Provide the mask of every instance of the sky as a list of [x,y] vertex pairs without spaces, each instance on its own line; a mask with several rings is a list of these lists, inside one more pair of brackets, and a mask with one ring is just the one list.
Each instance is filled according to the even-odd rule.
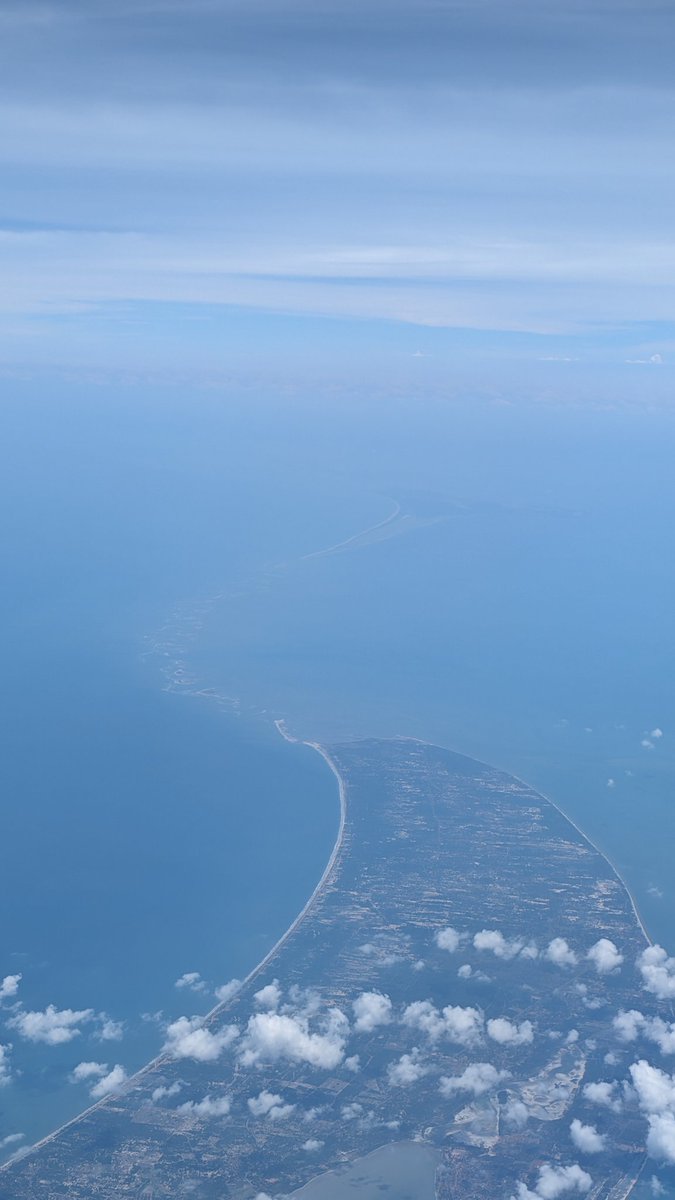
[[371,377],[447,381],[449,371],[489,361],[559,377],[580,362],[618,383],[660,375],[661,390],[674,354],[675,245],[673,241],[675,104],[672,53],[675,14],[670,3],[652,0],[315,0],[2,0],[0,6],[0,238],[3,284],[0,294],[0,363],[5,371],[48,368],[206,372],[345,371],[347,362]]

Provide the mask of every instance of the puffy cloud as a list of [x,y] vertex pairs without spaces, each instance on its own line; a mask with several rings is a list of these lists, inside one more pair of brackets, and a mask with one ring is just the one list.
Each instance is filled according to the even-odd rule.
[[595,1126],[584,1124],[576,1118],[571,1122],[570,1129],[571,1140],[579,1151],[588,1154],[596,1154],[606,1149],[606,1137],[599,1133]]
[[557,937],[550,941],[545,952],[545,958],[549,961],[558,966],[563,967],[574,966],[577,962],[577,955],[570,947],[565,938]]
[[505,1045],[517,1046],[532,1043],[534,1034],[532,1024],[528,1019],[518,1025],[503,1017],[487,1020],[487,1032],[489,1037],[500,1044]]
[[549,1164],[543,1164],[539,1171],[539,1177],[533,1191],[521,1182],[517,1186],[516,1196],[510,1200],[557,1200],[558,1197],[574,1191],[584,1194],[589,1191],[592,1184],[591,1176],[577,1164],[566,1166],[553,1166]]
[[215,995],[217,1000],[222,1003],[229,1001],[241,989],[241,980],[234,978],[233,979],[215,989]]
[[634,1010],[620,1010],[618,1014],[614,1017],[612,1022],[613,1028],[621,1040],[627,1042],[636,1040],[643,1030],[646,1023],[646,1018],[640,1011]]
[[163,1050],[176,1059],[186,1058],[201,1062],[212,1062],[218,1059],[223,1052],[238,1037],[239,1031],[235,1025],[226,1026],[215,1033],[204,1027],[202,1018],[182,1016],[168,1026]]
[[523,948],[524,944],[522,940],[516,939],[508,941],[500,930],[482,930],[474,935],[473,944],[477,950],[491,952],[497,957],[503,959],[510,959],[516,956]]
[[24,1140],[26,1135],[22,1132],[18,1132],[7,1135],[0,1139],[0,1149],[4,1149],[8,1146],[12,1145]]
[[106,1041],[118,1041],[122,1040],[124,1032],[124,1023],[120,1021],[116,1021],[105,1013],[99,1013],[98,1018],[100,1026],[97,1036],[99,1040]]
[[206,987],[206,983],[201,977],[200,973],[195,971],[185,973],[175,981],[174,988],[181,989],[187,989],[194,992],[203,992]]
[[435,935],[435,942],[438,948],[446,951],[450,953],[454,953],[459,948],[461,940],[461,935],[453,928],[449,926],[438,931]]
[[379,1026],[387,1024],[391,1021],[392,1003],[388,996],[378,991],[362,992],[352,1004],[355,1017],[354,1028],[356,1032],[370,1032]]
[[280,1095],[263,1090],[257,1097],[249,1097],[248,1104],[249,1109],[254,1116],[261,1117],[266,1117],[271,1120],[285,1119],[291,1115],[295,1108],[294,1104],[285,1104]]
[[620,1010],[613,1020],[613,1027],[622,1041],[631,1042],[642,1036],[656,1043],[663,1054],[670,1054],[675,1053],[675,1021],[669,1024],[659,1017],[648,1018],[638,1010]]
[[127,1079],[127,1074],[124,1068],[120,1064],[116,1064],[111,1070],[94,1084],[90,1090],[90,1094],[94,1100],[99,1100],[105,1097],[119,1092]]
[[278,1008],[282,997],[282,991],[276,978],[273,982],[267,985],[255,993],[253,998],[256,1004],[261,1008],[268,1010],[274,1010]]
[[649,1117],[649,1128],[647,1140],[647,1151],[652,1158],[670,1164],[675,1164],[675,1115],[671,1112],[656,1114]]
[[109,1069],[107,1063],[101,1063],[94,1061],[83,1061],[76,1066],[71,1073],[69,1079],[74,1083],[86,1082],[92,1079],[98,1079],[105,1075]]
[[429,1000],[412,1002],[403,1012],[403,1023],[424,1033],[434,1041],[444,1036],[457,1044],[469,1046],[479,1043],[482,1039],[484,1020],[482,1012],[475,1007],[446,1006],[441,1012]]
[[667,1111],[675,1112],[675,1077],[652,1065],[643,1059],[631,1065],[630,1070],[633,1086],[637,1095],[639,1105],[644,1112],[658,1114]]
[[440,1078],[439,1089],[444,1097],[449,1097],[458,1091],[467,1091],[476,1097],[492,1089],[502,1080],[508,1077],[508,1071],[498,1070],[491,1064],[484,1062],[478,1062],[468,1065],[460,1076],[444,1076]]
[[616,1081],[597,1081],[586,1084],[583,1089],[583,1094],[588,1102],[615,1112],[621,1111],[623,1104]]
[[606,974],[611,973],[619,969],[624,960],[624,957],[613,942],[606,938],[601,938],[589,949],[586,956],[594,965],[599,974]]
[[44,1011],[20,1011],[8,1021],[8,1025],[18,1031],[21,1037],[30,1041],[55,1045],[69,1042],[80,1035],[80,1025],[94,1019],[94,1011],[90,1009],[76,1011],[71,1009],[57,1010],[54,1005],[48,1005]]
[[310,1138],[303,1143],[301,1147],[302,1150],[308,1153],[314,1153],[319,1151],[324,1145],[324,1141],[318,1139]]
[[479,1009],[471,1007],[447,1006],[442,1011],[442,1017],[444,1024],[444,1034],[449,1040],[458,1044],[468,1046],[476,1044],[481,1041],[484,1022],[483,1014]]
[[360,1056],[356,1054],[345,1059],[343,1064],[346,1069],[354,1073],[358,1073],[361,1069]]
[[657,727],[650,731],[650,737],[657,740],[663,738],[663,732],[661,728]]
[[475,982],[482,983],[488,983],[491,981],[489,976],[483,972],[475,970],[468,964],[464,964],[458,968],[457,974],[458,978],[465,980],[471,979]]
[[353,1102],[342,1106],[341,1111],[341,1116],[343,1120],[355,1120],[361,1117],[363,1113],[363,1106],[357,1102]]
[[501,1110],[501,1117],[511,1129],[519,1130],[524,1128],[529,1117],[529,1113],[525,1104],[520,1099],[512,1098],[508,1102]]
[[422,1062],[419,1048],[414,1048],[410,1054],[403,1054],[397,1062],[389,1065],[387,1072],[388,1081],[390,1085],[400,1087],[409,1086],[428,1074],[429,1068]]
[[520,952],[519,957],[523,959],[536,960],[539,956],[539,950],[535,942],[531,941],[525,945]]
[[232,1104],[230,1098],[226,1096],[216,1097],[207,1094],[201,1101],[187,1101],[176,1108],[178,1112],[189,1114],[205,1118],[214,1118],[228,1116]]
[[653,1196],[661,1196],[665,1194],[665,1189],[663,1185],[656,1176],[652,1176],[650,1182],[650,1186]]
[[20,974],[6,975],[0,982],[0,1003],[5,1000],[16,996],[18,992],[20,982],[23,976]]
[[421,1031],[428,1035],[430,1039],[435,1041],[443,1034],[445,1027],[441,1013],[430,1000],[411,1002],[404,1010],[402,1018],[404,1024]]
[[0,1087],[5,1086],[11,1081],[11,1072],[9,1060],[9,1056],[12,1046],[7,1044],[0,1044]]
[[675,958],[669,957],[667,953],[659,944],[647,947],[639,956],[637,962],[644,986],[647,990],[661,999],[675,999]]
[[348,1020],[340,1010],[332,1008],[320,1022],[318,1032],[310,1032],[308,1016],[271,1012],[254,1014],[249,1020],[240,1051],[240,1058],[244,1065],[256,1065],[262,1062],[274,1062],[280,1059],[286,1059],[293,1062],[305,1062],[312,1066],[331,1070],[342,1062],[346,1040],[349,1030]]
[[154,1089],[151,1095],[151,1099],[154,1104],[158,1103],[161,1099],[173,1097],[175,1095],[179,1094],[183,1086],[178,1080],[168,1086],[161,1085]]

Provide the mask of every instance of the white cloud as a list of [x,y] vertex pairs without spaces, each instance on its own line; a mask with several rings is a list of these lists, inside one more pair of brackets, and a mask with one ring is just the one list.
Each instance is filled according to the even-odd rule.
[[180,1082],[176,1081],[169,1086],[161,1085],[154,1089],[151,1095],[152,1103],[157,1104],[161,1099],[173,1097],[181,1092],[183,1086]]
[[234,978],[233,979],[215,989],[215,996],[219,1002],[227,1002],[241,989],[241,980]]
[[0,1087],[5,1086],[11,1081],[11,1073],[9,1061],[9,1055],[12,1048],[10,1044],[0,1044]]
[[30,1041],[55,1045],[69,1042],[81,1034],[79,1026],[92,1020],[95,1014],[91,1008],[77,1011],[71,1009],[57,1010],[54,1005],[48,1005],[44,1011],[20,1011],[8,1021],[8,1025],[18,1031],[21,1037]]
[[508,1077],[508,1071],[498,1070],[491,1064],[484,1062],[478,1062],[468,1065],[460,1076],[442,1076],[439,1083],[439,1089],[444,1097],[448,1097],[459,1091],[467,1091],[476,1097],[492,1089],[502,1080]]
[[539,950],[535,942],[529,941],[522,949],[519,956],[521,959],[534,960],[539,957]]
[[501,1118],[509,1126],[514,1129],[519,1130],[524,1128],[529,1117],[529,1113],[525,1104],[520,1100],[514,1098],[509,1100],[507,1104],[501,1109]]
[[657,740],[663,737],[663,731],[659,726],[650,731],[650,737]]
[[675,1022],[667,1023],[660,1017],[647,1017],[638,1010],[620,1010],[613,1020],[613,1027],[619,1038],[624,1042],[633,1042],[641,1036],[655,1043],[663,1054],[675,1054]]
[[553,1166],[549,1164],[543,1164],[539,1171],[539,1177],[534,1190],[528,1189],[526,1185],[518,1182],[516,1194],[511,1200],[554,1200],[567,1193],[576,1191],[583,1194],[589,1191],[592,1183],[591,1176],[577,1164],[566,1166]]
[[116,1064],[109,1073],[103,1076],[90,1090],[90,1094],[95,1101],[118,1092],[127,1080],[127,1074],[124,1068],[120,1064]]
[[94,1061],[82,1061],[73,1070],[70,1075],[71,1082],[76,1083],[85,1082],[94,1079],[98,1079],[105,1075],[109,1069],[107,1063],[101,1063]]
[[341,1109],[341,1116],[343,1120],[355,1120],[361,1117],[363,1113],[363,1106],[357,1102],[353,1102],[349,1104],[343,1105]]
[[639,956],[637,961],[645,989],[661,999],[675,999],[675,958],[669,957],[666,951],[659,945],[655,944],[646,948]]
[[477,950],[490,952],[499,958],[508,960],[516,956],[523,948],[524,942],[520,939],[507,940],[500,930],[482,930],[474,935],[473,944]]
[[588,1102],[615,1112],[621,1111],[623,1104],[616,1081],[595,1081],[584,1085],[583,1094]]
[[200,992],[205,991],[206,985],[199,972],[194,971],[185,973],[176,980],[174,986],[178,989],[187,989],[194,992]]
[[448,952],[453,953],[459,948],[461,940],[461,935],[453,928],[449,926],[438,931],[435,935],[435,942],[438,948]]
[[589,950],[586,956],[594,965],[599,974],[606,974],[611,973],[619,969],[625,959],[613,942],[606,938],[600,938]]
[[8,1146],[15,1144],[25,1139],[25,1134],[21,1132],[18,1132],[7,1135],[0,1139],[0,1149],[4,1149]]
[[122,1040],[124,1032],[124,1023],[120,1021],[115,1020],[104,1013],[99,1013],[98,1018],[100,1026],[97,1036],[101,1041],[118,1041]]
[[475,982],[480,983],[488,983],[491,981],[489,976],[483,972],[475,970],[468,964],[464,964],[458,968],[457,977],[463,980],[467,980],[471,979]]
[[280,1095],[264,1090],[258,1096],[249,1098],[247,1103],[250,1111],[254,1116],[267,1118],[271,1120],[279,1120],[288,1118],[295,1109],[295,1105],[285,1103]]
[[532,1043],[534,1035],[532,1023],[527,1019],[518,1025],[503,1017],[487,1020],[487,1032],[489,1037],[500,1044],[505,1045],[517,1046]]
[[358,1073],[361,1070],[360,1057],[357,1053],[345,1059],[343,1064],[346,1069],[354,1073]]
[[429,1000],[412,1002],[404,1010],[402,1019],[404,1024],[421,1031],[435,1041],[442,1037],[446,1037],[457,1044],[468,1046],[478,1044],[482,1039],[484,1024],[483,1012],[473,1007],[447,1006],[440,1012]]
[[665,1189],[663,1185],[656,1176],[652,1176],[650,1182],[650,1186],[653,1196],[663,1196],[665,1193]]
[[649,1128],[647,1140],[647,1151],[652,1158],[670,1164],[675,1164],[675,1115],[671,1112],[653,1115],[648,1118]]
[[631,1065],[630,1072],[634,1088],[637,1095],[639,1105],[644,1112],[657,1114],[667,1111],[675,1112],[675,1077],[670,1075],[643,1059]]
[[356,1032],[370,1032],[379,1026],[388,1024],[391,1020],[392,1002],[388,996],[376,991],[362,992],[352,1004],[355,1017],[354,1028]]
[[397,1062],[389,1065],[387,1072],[388,1081],[390,1085],[398,1087],[409,1086],[428,1074],[429,1068],[421,1059],[420,1051],[416,1046],[410,1054],[403,1054]]
[[16,996],[19,988],[19,984],[23,976],[20,974],[6,975],[0,982],[0,1002]]
[[622,1041],[629,1042],[636,1040],[643,1031],[647,1021],[643,1013],[637,1010],[620,1010],[618,1014],[613,1018],[612,1025],[614,1030]]
[[442,1017],[444,1024],[444,1034],[449,1040],[461,1045],[467,1046],[476,1044],[481,1041],[484,1022],[483,1013],[478,1009],[473,1007],[447,1006],[442,1011]]
[[205,1118],[214,1118],[228,1116],[232,1104],[230,1098],[226,1096],[216,1097],[207,1094],[201,1101],[188,1101],[178,1106],[176,1111]]
[[214,1062],[223,1052],[238,1036],[239,1031],[235,1025],[227,1026],[215,1033],[204,1027],[202,1018],[182,1016],[168,1026],[163,1051],[170,1054],[175,1058],[186,1058],[201,1062]]
[[655,749],[654,742],[650,739],[645,737],[641,741],[641,747],[645,749],[650,751]]
[[319,1151],[324,1146],[324,1142],[322,1140],[310,1138],[306,1140],[302,1145],[302,1150],[308,1153],[314,1153]]
[[571,1123],[570,1128],[571,1139],[577,1149],[583,1153],[594,1154],[601,1152],[606,1148],[606,1137],[599,1133],[595,1126],[583,1124],[579,1119],[575,1118]]
[[281,1059],[297,1062],[305,1062],[312,1066],[331,1070],[342,1062],[346,1040],[349,1030],[348,1020],[340,1010],[333,1007],[319,1023],[317,1032],[310,1031],[308,1018],[304,1015],[293,1016],[285,1013],[269,1012],[254,1014],[249,1020],[240,1051],[240,1060],[245,1065],[256,1065],[262,1062],[274,1062]]
[[253,998],[256,1004],[261,1008],[268,1010],[274,1010],[278,1008],[282,997],[282,992],[277,979],[255,993]]
[[565,938],[557,937],[550,941],[545,952],[545,958],[549,961],[558,966],[563,967],[574,966],[577,962],[577,955],[570,947]]

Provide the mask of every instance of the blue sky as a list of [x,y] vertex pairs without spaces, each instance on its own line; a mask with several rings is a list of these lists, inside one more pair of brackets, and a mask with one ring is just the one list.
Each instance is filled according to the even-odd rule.
[[459,366],[489,360],[524,364],[580,362],[634,376],[638,366],[666,368],[675,351],[671,324],[675,307],[673,11],[671,4],[637,0],[218,0],[22,0],[0,4],[0,238],[4,280],[0,295],[1,360],[5,365],[222,371],[309,369],[318,373],[353,356],[357,368],[375,374],[414,356],[437,360],[437,381]]

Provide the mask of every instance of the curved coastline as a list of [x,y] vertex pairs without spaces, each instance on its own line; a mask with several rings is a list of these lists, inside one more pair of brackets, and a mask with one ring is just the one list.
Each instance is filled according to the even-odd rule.
[[[343,844],[347,810],[346,787],[343,779],[328,752],[319,742],[301,741],[289,735],[285,730],[284,721],[275,721],[278,732],[290,743],[307,745],[320,754],[337,780],[340,815],[338,831],[332,851],[322,875],[303,908],[273,946],[245,977],[233,997],[214,1006],[203,1018],[203,1023],[211,1022],[221,1015],[239,992],[259,975],[297,929],[309,912],[313,904],[328,880],[339,856]],[[172,1060],[169,1055],[161,1053],[137,1070],[126,1082],[120,1090],[95,1102],[30,1146],[25,1148],[0,1165],[0,1172],[4,1172],[23,1159],[44,1147],[66,1130],[77,1124],[88,1116],[131,1090],[137,1081],[153,1070]]]
[[[278,719],[273,722],[281,736],[290,743],[306,745],[321,755],[337,780],[340,811],[339,827],[334,845],[321,877],[302,909],[272,947],[244,978],[234,996],[215,1005],[203,1018],[204,1024],[214,1021],[224,1013],[238,994],[261,974],[306,918],[330,878],[343,847],[348,805],[346,784],[337,766],[326,747],[318,742],[296,738],[289,734],[283,719]],[[420,738],[396,734],[392,739],[375,739],[405,741],[448,751],[457,754],[486,769],[495,769],[526,787],[557,811],[590,847],[607,863],[627,895],[638,925],[649,945],[653,943],[639,912],[635,899],[618,869],[609,856],[601,850],[564,810],[549,797],[510,771],[458,751]],[[8,1171],[14,1165],[51,1142],[66,1130],[131,1090],[137,1081],[153,1070],[172,1060],[170,1054],[160,1053],[134,1073],[120,1090],[94,1103],[32,1145],[0,1165],[0,1172]]]
[[515,780],[532,791],[560,814],[598,855],[603,858],[617,878],[629,898],[637,923],[649,945],[654,945],[654,940],[648,931],[632,892],[620,871],[608,853],[599,847],[583,829],[570,817],[568,813],[547,794],[532,785],[509,769],[474,757],[449,746],[441,746],[437,743],[405,735],[395,735],[398,740],[413,742],[431,747],[437,747],[462,756],[487,769],[495,769]]

